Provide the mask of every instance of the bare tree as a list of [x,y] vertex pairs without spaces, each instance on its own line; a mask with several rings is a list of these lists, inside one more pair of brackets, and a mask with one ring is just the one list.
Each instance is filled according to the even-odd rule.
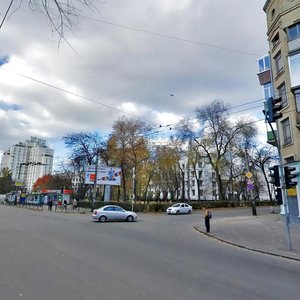
[[6,12],[2,20],[0,28],[3,24],[5,19],[10,11],[16,11],[21,7],[23,3],[27,3],[32,10],[32,11],[39,12],[44,14],[50,26],[52,31],[58,34],[60,40],[65,39],[64,35],[65,29],[73,30],[73,28],[77,25],[80,14],[82,8],[87,7],[92,9],[96,9],[92,4],[98,0],[30,0],[26,1],[22,0],[11,0]]
[[222,177],[222,170],[226,168],[227,160],[227,155],[231,149],[234,149],[240,139],[246,135],[250,137],[255,134],[255,130],[251,124],[244,120],[231,121],[228,115],[228,107],[221,101],[216,101],[197,110],[197,116],[199,121],[204,127],[199,134],[202,139],[195,139],[196,143],[203,149],[214,171],[215,171],[218,188],[219,199],[225,199],[225,192]]
[[267,188],[270,201],[272,201],[272,195],[269,181],[268,180],[268,176],[266,172],[266,168],[268,168],[271,164],[273,162],[277,160],[278,160],[278,153],[275,147],[271,146],[264,146],[264,147],[257,148],[259,147],[254,147],[254,152],[252,158],[252,164],[258,169],[262,172],[266,185]]
[[72,172],[70,173],[76,174],[80,179],[80,181],[78,193],[78,197],[81,198],[86,194],[87,188],[83,180],[87,165],[91,165],[95,164],[97,156],[100,156],[101,160],[107,162],[107,155],[106,142],[98,133],[92,132],[81,132],[79,133],[73,133],[63,137],[64,142],[66,146],[70,151],[69,156],[68,168],[64,168],[63,168],[65,173],[67,169]]

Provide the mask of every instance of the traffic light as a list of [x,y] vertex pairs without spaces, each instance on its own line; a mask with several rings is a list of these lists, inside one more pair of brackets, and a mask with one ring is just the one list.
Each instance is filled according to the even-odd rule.
[[279,188],[276,188],[274,192],[275,192],[275,199],[277,200],[277,204],[280,205],[284,204],[283,203],[282,198],[282,192],[281,188],[277,187]]
[[284,168],[285,182],[286,188],[290,188],[296,186],[297,184],[298,183],[292,180],[297,177],[297,176],[298,175],[291,173],[297,169],[295,167],[291,167],[285,166]]
[[267,112],[265,112],[267,120],[269,123],[276,122],[276,120],[282,117],[282,113],[278,112],[282,109],[282,103],[281,105],[282,100],[281,97],[273,98],[272,97],[267,100]]
[[276,165],[272,167],[269,167],[270,172],[269,177],[271,177],[270,181],[269,182],[273,184],[277,187],[278,187],[280,186],[280,182],[279,167],[280,166]]

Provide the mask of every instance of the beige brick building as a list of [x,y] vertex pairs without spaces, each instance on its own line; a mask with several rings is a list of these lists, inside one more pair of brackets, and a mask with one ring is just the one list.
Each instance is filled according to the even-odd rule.
[[281,111],[282,115],[277,121],[276,124],[279,143],[279,149],[281,157],[281,166],[287,166],[296,167],[298,184],[295,188],[284,190],[287,192],[289,209],[299,216],[300,198],[300,181],[299,177],[300,169],[300,0],[267,0],[263,8],[267,18],[267,34],[269,45],[269,52],[271,71],[271,80],[273,88],[274,97],[280,97],[282,107]]

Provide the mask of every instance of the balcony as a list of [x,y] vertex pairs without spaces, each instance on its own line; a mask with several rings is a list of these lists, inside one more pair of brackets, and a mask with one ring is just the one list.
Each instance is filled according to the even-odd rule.
[[277,130],[275,130],[275,135],[274,135],[273,131],[268,131],[267,134],[267,143],[273,146],[276,146],[276,141],[275,136],[276,134],[277,136]]
[[263,85],[271,82],[271,71],[269,70],[267,70],[262,72],[258,74],[257,74],[259,79],[260,85]]

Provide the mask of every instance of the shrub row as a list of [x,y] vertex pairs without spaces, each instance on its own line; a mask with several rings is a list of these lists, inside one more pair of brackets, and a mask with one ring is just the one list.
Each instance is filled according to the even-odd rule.
[[[243,202],[217,201],[202,201],[196,202],[192,201],[188,203],[196,210],[204,208],[202,207],[213,208],[219,208],[240,207],[244,207],[251,206],[251,202]],[[136,212],[165,212],[167,208],[174,204],[169,202],[151,202],[147,203],[133,203],[133,210]],[[94,202],[94,208],[98,208],[107,205],[117,205],[127,210],[132,210],[132,202],[100,202]],[[268,201],[257,201],[255,206],[271,206],[275,204]],[[90,203],[85,202],[80,206],[85,207],[90,207]]]

